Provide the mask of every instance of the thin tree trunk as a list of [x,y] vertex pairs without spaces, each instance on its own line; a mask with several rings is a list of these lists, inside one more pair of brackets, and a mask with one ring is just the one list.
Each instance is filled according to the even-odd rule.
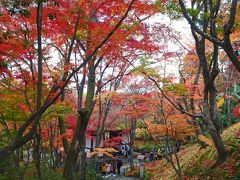
[[134,161],[133,156],[133,146],[132,148],[134,139],[135,136],[136,128],[136,122],[137,124],[136,120],[132,120],[134,119],[130,120],[131,122],[131,124],[130,129],[131,127],[130,135],[130,139],[131,145],[129,145],[130,147],[130,166],[133,171],[134,168],[134,163],[133,159]]
[[[199,77],[200,79],[201,69],[201,65],[199,59],[198,61],[197,70],[195,79],[193,85],[194,86],[193,89],[191,96],[190,103],[191,109],[193,114],[195,114],[195,102],[193,96],[194,96],[196,91],[197,91],[196,85],[198,85]],[[197,137],[202,134],[203,134],[202,130],[198,122],[196,117],[192,117],[192,122],[194,127],[195,133]]]
[[[38,54],[38,72],[37,91],[37,102],[36,107],[37,111],[39,111],[41,107],[42,93],[42,61],[43,57],[42,50],[42,14],[43,8],[42,1],[38,1],[37,10],[37,36],[38,50],[37,48]],[[35,163],[38,177],[41,179],[41,175],[40,160],[40,153],[41,135],[41,127],[39,124],[39,127],[35,129],[35,139],[36,137],[35,146]],[[37,119],[40,120],[41,118],[41,116],[37,116]]]
[[40,136],[41,131],[40,124],[38,129],[36,129],[35,134],[35,145],[34,149],[35,153],[34,151],[35,155],[35,163],[37,174],[39,179],[41,179],[41,166],[40,168],[41,164],[41,150],[40,152],[41,144],[41,134]]
[[[66,132],[65,126],[64,125],[64,121],[62,117],[60,116],[58,116],[58,123],[60,134],[61,135],[65,134]],[[62,140],[63,145],[65,154],[67,155],[69,148],[69,144],[67,138],[63,137]]]
[[[102,104],[101,97],[99,94],[99,112],[98,116],[99,114],[98,124],[96,132],[96,142],[95,146],[96,148],[100,146],[101,139],[102,135],[103,125],[104,121],[103,123],[102,110]],[[101,125],[102,123],[102,127]]]

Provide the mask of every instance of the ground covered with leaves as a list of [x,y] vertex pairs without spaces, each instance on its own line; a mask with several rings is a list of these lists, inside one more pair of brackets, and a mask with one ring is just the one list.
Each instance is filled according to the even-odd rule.
[[[217,154],[213,145],[210,145],[204,148],[198,144],[194,144],[191,146],[179,152],[178,156],[179,155],[181,166],[183,173],[183,179],[192,179],[196,180],[209,179],[219,180],[222,179],[226,180],[228,179],[234,180],[240,179],[240,122],[223,131],[222,135],[224,143],[229,153],[229,155],[227,159],[224,163],[220,164],[216,163],[217,158]],[[152,180],[169,179],[177,179],[176,174],[170,164],[164,159],[151,163],[150,163],[145,166],[145,170],[148,176],[150,175]],[[128,174],[134,175],[134,172],[137,173],[137,170],[133,171]],[[206,144],[213,144],[210,142],[206,142]]]

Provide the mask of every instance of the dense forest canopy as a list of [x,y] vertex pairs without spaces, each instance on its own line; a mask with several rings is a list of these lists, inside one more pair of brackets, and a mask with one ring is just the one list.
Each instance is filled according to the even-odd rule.
[[[227,162],[232,153],[221,135],[224,130],[240,121],[240,85],[239,81],[240,63],[240,5],[237,0],[228,1],[212,0],[187,1],[179,0],[158,0],[154,1],[144,0],[1,0],[0,5],[0,179],[43,179],[54,173],[55,178],[76,179],[97,179],[97,168],[91,168],[99,163],[99,154],[112,157],[120,145],[128,150],[129,166],[134,169],[134,153],[149,149],[164,149],[161,155],[170,165],[178,179],[183,179],[184,175],[179,154],[182,145],[200,144],[202,149],[211,145],[216,153],[214,166]],[[180,28],[182,24],[187,22],[185,29]],[[91,148],[86,151],[89,142],[91,142]]]

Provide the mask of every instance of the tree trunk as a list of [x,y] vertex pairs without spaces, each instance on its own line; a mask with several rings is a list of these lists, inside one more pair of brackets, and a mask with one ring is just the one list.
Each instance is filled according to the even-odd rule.
[[80,179],[85,179],[85,174],[84,170],[85,166],[85,160],[84,162],[85,155],[84,150],[85,152],[85,137],[84,135],[87,127],[88,121],[87,111],[80,111],[78,116],[76,128],[75,130],[73,139],[69,149],[68,154],[65,165],[64,169],[64,173],[63,176],[68,180],[73,180],[76,169],[78,157],[80,156]]
[[100,135],[100,131],[101,130],[97,129],[96,137],[96,141],[95,148],[100,147],[101,137],[103,136]]
[[[195,33],[193,29],[192,28],[192,33],[194,37],[196,45],[196,49],[197,55],[199,59],[202,70],[202,74],[204,83],[204,95],[203,104],[203,111],[205,118],[206,123],[211,137],[218,154],[218,162],[222,162],[226,159],[227,153],[224,146],[220,135],[220,131],[218,119],[218,113],[216,105],[216,99],[217,93],[214,82],[219,72],[218,65],[218,46],[214,45],[213,54],[211,58],[211,62],[208,68],[208,64],[206,54],[205,39],[203,38],[199,39]],[[206,24],[205,23],[204,28],[205,32],[207,28]]]
[[129,153],[130,157],[130,167],[132,171],[134,168],[134,163],[133,159],[134,161],[133,156],[133,149],[131,145],[130,148],[130,155]]
[[[62,117],[60,116],[58,116],[58,124],[61,136],[62,135],[67,132],[66,131],[64,124],[64,121]],[[63,136],[62,141],[65,153],[67,155],[69,149],[69,145],[68,140],[64,137]]]
[[96,148],[100,146],[101,139],[103,130],[104,126],[103,128],[104,125],[101,124],[105,123],[101,120],[103,119],[102,114],[102,105],[101,96],[99,96],[99,115],[98,113],[99,117],[98,124],[96,132],[96,142],[95,146]]
[[[216,92],[215,90],[211,90],[209,94],[209,102],[208,99],[208,94],[207,90],[204,90],[204,98],[203,107],[204,113],[206,117],[205,119],[207,124],[208,129],[213,142],[218,153],[218,160],[219,162],[223,162],[226,158],[227,154],[221,138],[219,131],[218,131],[216,126],[217,122],[215,121],[219,120],[217,118],[216,103]],[[210,101],[210,105],[209,103]]]
[[[38,62],[37,60],[38,69],[37,78],[38,76],[37,85],[37,98],[36,107],[37,111],[40,111],[42,98],[42,69],[42,61],[43,57],[42,48],[42,18],[43,6],[42,1],[38,1],[37,8],[37,20],[36,18],[37,24],[37,42],[38,46],[37,50],[38,56]],[[35,139],[36,137],[35,146],[35,164],[37,172],[38,178],[41,179],[41,174],[40,161],[41,157],[40,155],[41,137],[41,127],[39,123],[39,127],[35,129]],[[41,118],[40,114],[37,118],[38,118],[38,122],[39,122]]]
[[79,171],[80,175],[79,180],[85,180],[86,174],[86,160],[85,145],[85,137],[84,139],[84,146],[80,148],[79,157]]
[[131,145],[129,145],[130,149],[130,155],[129,153],[130,159],[129,159],[130,161],[130,166],[132,171],[134,168],[133,149],[133,143],[135,135],[136,129],[137,120],[132,120],[134,119],[130,120],[131,125],[130,128],[131,128],[130,135],[130,141]]
[[37,173],[38,178],[41,179],[42,175],[41,174],[41,166],[40,168],[41,162],[41,153],[40,149],[41,145],[41,134],[40,136],[41,131],[40,124],[38,129],[36,129],[35,136],[35,141],[34,145],[35,143],[34,147],[35,159],[34,158],[35,162],[35,165]]

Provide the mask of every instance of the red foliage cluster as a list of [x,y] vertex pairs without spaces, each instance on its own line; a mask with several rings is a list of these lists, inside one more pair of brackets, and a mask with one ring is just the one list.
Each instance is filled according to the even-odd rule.
[[240,117],[240,104],[239,104],[235,106],[232,111],[234,117],[237,118],[239,115]]
[[103,143],[104,147],[118,147],[116,146],[120,145],[121,141],[123,140],[121,136],[116,136],[118,137],[114,137],[106,140],[105,139]]

